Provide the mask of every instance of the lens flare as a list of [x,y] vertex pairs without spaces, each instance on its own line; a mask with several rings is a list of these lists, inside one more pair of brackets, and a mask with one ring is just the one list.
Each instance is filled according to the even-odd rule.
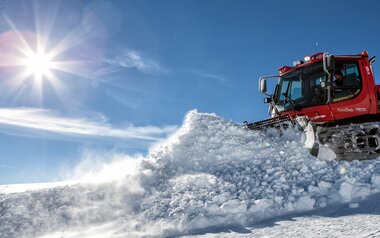
[[[60,106],[69,108],[74,103],[69,95],[71,94],[69,85],[73,82],[73,77],[90,78],[90,69],[92,63],[91,59],[85,58],[73,49],[78,49],[81,44],[87,43],[87,39],[80,28],[73,29],[61,38],[53,38],[51,30],[55,21],[55,15],[50,17],[44,17],[36,13],[36,30],[18,30],[16,26],[7,15],[3,14],[2,16],[8,24],[10,29],[5,32],[0,32],[0,73],[7,88],[7,94],[2,96],[10,98],[16,102],[26,103],[41,106],[46,102],[53,97]],[[46,26],[42,24],[49,21],[51,25]]]
[[26,67],[26,74],[29,75],[34,75],[35,80],[41,80],[51,74],[51,71],[54,67],[54,62],[49,54],[45,53],[45,52],[41,50],[37,52],[35,52],[31,51],[25,55],[25,59],[22,60],[22,64]]

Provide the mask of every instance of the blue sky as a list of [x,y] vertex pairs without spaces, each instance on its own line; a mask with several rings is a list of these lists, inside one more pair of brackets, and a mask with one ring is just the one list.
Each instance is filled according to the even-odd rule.
[[[0,4],[1,17],[0,26],[0,184],[28,182],[40,182],[58,180],[62,171],[68,170],[77,164],[88,151],[135,154],[147,152],[149,145],[163,138],[181,125],[184,116],[189,110],[196,109],[201,112],[213,112],[227,119],[240,123],[245,120],[256,121],[267,117],[267,108],[256,88],[259,76],[277,74],[277,68],[316,52],[329,52],[333,54],[356,54],[366,50],[373,56],[380,54],[380,2],[374,0],[320,1],[277,1],[167,0],[155,1],[140,0],[86,1],[73,0],[57,1],[2,0]],[[50,70],[37,74],[30,67],[30,52],[38,52],[37,47],[50,56]],[[379,72],[375,62],[375,76]]]

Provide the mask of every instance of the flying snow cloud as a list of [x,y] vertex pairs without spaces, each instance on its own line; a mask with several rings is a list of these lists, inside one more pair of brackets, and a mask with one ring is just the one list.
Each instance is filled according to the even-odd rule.
[[[299,130],[286,130],[280,137],[277,130],[249,132],[245,128],[212,114],[198,113],[192,110],[186,117],[183,124],[174,134],[151,149],[147,155],[129,156],[110,152],[87,151],[79,165],[68,173],[69,181],[57,184],[10,186],[0,186],[0,237],[143,237],[177,237],[197,235],[213,236],[217,232],[228,231],[226,237],[241,237],[254,236],[263,237],[266,233],[254,233],[256,228],[265,224],[267,229],[273,229],[273,221],[285,221],[283,215],[298,219],[299,212],[312,211],[306,216],[337,215],[330,210],[339,207],[339,215],[362,214],[362,207],[376,207],[380,189],[380,160],[362,161],[353,161],[321,160],[311,156],[303,145],[304,137]],[[379,215],[376,213],[364,214],[374,225],[379,223],[372,219]],[[294,237],[294,232],[290,235],[280,237]],[[373,226],[376,233],[379,227]],[[321,213],[322,209],[329,213]],[[314,218],[312,222],[319,222]],[[252,229],[252,233],[246,233]]]
[[96,138],[100,137],[128,139],[134,139],[152,141],[157,141],[176,130],[177,126],[167,126],[163,127],[149,126],[142,127],[128,126],[124,128],[115,128],[108,124],[104,119],[82,118],[76,118],[62,117],[58,115],[54,111],[42,109],[28,108],[2,108],[0,111],[0,133],[8,133],[26,134],[30,135],[34,132],[48,132],[65,136]]

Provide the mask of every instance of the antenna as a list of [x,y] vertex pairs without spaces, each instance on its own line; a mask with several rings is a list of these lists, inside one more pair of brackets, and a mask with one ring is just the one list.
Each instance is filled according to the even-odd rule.
[[319,43],[317,41],[315,44],[315,52],[313,53],[317,53],[317,49],[319,45]]

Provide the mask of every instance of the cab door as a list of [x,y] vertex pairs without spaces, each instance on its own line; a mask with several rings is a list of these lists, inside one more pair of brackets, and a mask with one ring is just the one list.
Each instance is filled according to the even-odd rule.
[[337,120],[344,119],[357,116],[369,114],[370,108],[370,97],[363,82],[362,74],[360,72],[359,61],[336,61],[335,74],[338,72],[343,75],[343,84],[339,84],[335,83],[336,79],[334,77],[331,98],[332,96],[330,105],[332,113],[336,121]]

